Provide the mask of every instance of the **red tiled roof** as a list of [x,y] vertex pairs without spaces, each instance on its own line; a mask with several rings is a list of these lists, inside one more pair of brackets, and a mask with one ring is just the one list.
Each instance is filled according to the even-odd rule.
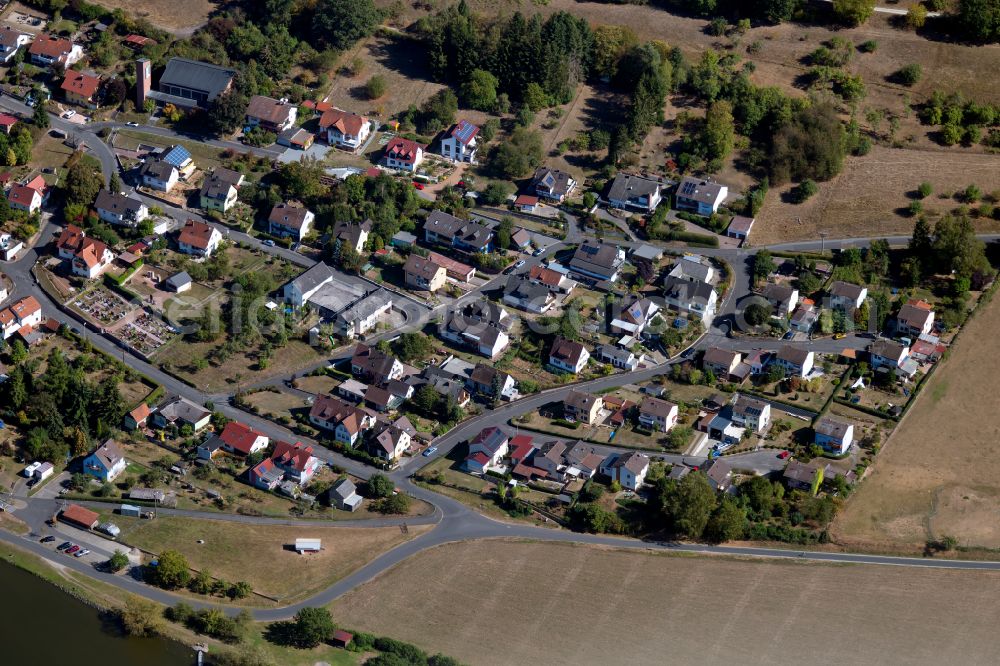
[[539,197],[524,194],[516,196],[518,197],[515,200],[515,205],[537,205],[539,201]]
[[38,191],[27,186],[21,185],[15,185],[10,190],[8,194],[8,200],[12,203],[18,203],[30,207],[36,195],[40,195]]
[[148,405],[144,402],[139,404],[136,408],[132,410],[129,414],[136,423],[141,423],[150,415],[151,411]]
[[73,93],[79,95],[88,100],[96,93],[99,88],[101,83],[101,79],[84,73],[68,70],[61,85],[62,90],[68,93]]
[[99,240],[88,237],[84,239],[76,253],[75,256],[83,261],[89,269],[101,264],[105,251],[109,249],[106,244]]
[[63,55],[69,53],[72,49],[73,44],[70,40],[50,35],[39,35],[32,43],[29,49],[29,53],[36,55],[52,58],[58,58]]
[[292,444],[282,441],[277,441],[271,459],[281,466],[293,468],[300,472],[304,471],[307,464],[313,453],[313,448],[298,442]]
[[89,529],[99,520],[99,515],[94,512],[75,504],[71,504],[64,508],[61,515],[63,519],[85,527]]
[[204,250],[207,249],[212,235],[213,227],[207,224],[194,220],[189,219],[185,224],[179,236],[178,241],[184,244]]
[[8,127],[12,126],[18,122],[18,118],[11,115],[7,114],[0,113],[0,126]]
[[75,225],[69,224],[64,229],[57,240],[57,247],[60,249],[75,251],[79,246],[85,236],[84,232],[81,228]]
[[366,117],[353,113],[337,109],[330,108],[324,112],[320,119],[319,124],[320,128],[324,130],[332,126],[345,135],[357,136],[365,125],[369,122]]
[[408,162],[415,161],[418,151],[425,147],[414,141],[397,136],[392,139],[386,147],[386,155],[395,159]]
[[249,456],[251,448],[258,437],[264,437],[265,435],[243,424],[234,421],[226,424],[219,438],[228,446],[234,450]]

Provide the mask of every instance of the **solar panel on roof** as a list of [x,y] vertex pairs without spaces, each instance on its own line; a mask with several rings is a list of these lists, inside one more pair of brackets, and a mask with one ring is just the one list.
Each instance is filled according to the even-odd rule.
[[192,158],[188,150],[182,146],[177,146],[173,147],[163,158],[163,160],[175,167],[179,167]]
[[696,188],[696,184],[692,182],[688,182],[683,185],[682,192],[684,194],[690,194],[694,192]]
[[457,126],[454,133],[455,137],[464,144],[467,144],[472,138],[478,130],[476,126],[462,119]]

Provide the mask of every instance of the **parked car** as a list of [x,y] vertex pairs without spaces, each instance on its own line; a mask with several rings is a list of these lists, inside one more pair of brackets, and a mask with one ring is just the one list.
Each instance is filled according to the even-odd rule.
[[834,341],[835,340],[840,340],[846,338],[846,333],[838,333],[833,336]]
[[263,241],[263,245],[269,247],[274,247],[275,245],[275,241],[273,240],[268,239],[268,240]]
[[72,542],[66,541],[65,541],[57,547],[57,550],[61,551],[66,549],[72,546]]
[[433,446],[428,448],[424,451],[422,455],[425,457],[429,457],[433,455],[437,450],[437,446]]
[[419,182],[413,181],[412,183],[413,187],[419,190],[423,190],[424,188],[424,184]]
[[777,457],[782,460],[787,459],[790,455],[790,451],[786,450],[784,450],[779,453]]
[[139,123],[135,122],[129,122],[128,121],[127,126],[132,127],[139,127]]
[[44,537],[39,541],[42,543],[49,543],[55,541],[55,537],[51,535],[49,535]]
[[71,109],[64,112],[61,117],[67,119],[71,118],[76,115],[76,111]]
[[518,260],[514,265],[515,270],[520,268],[525,265],[525,260],[521,259],[523,260]]
[[86,555],[92,552],[88,549],[82,549],[75,553],[74,556],[78,558]]
[[70,555],[74,554],[75,553],[80,550],[81,550],[80,546],[76,545],[72,545],[71,547],[65,550],[65,554]]

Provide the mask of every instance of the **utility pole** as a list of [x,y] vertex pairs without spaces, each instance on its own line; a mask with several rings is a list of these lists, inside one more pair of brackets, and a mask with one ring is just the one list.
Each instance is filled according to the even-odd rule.
[[819,233],[821,237],[821,253],[825,253],[825,240],[828,235],[828,232],[824,231],[820,231]]

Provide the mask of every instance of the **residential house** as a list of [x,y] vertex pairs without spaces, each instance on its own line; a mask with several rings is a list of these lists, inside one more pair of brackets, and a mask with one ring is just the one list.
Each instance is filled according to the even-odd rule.
[[470,390],[475,394],[488,397],[497,397],[509,400],[513,399],[517,394],[515,378],[510,374],[500,371],[489,365],[478,363],[471,374],[467,383]]
[[870,360],[870,367],[873,369],[884,367],[894,370],[900,369],[904,362],[909,358],[910,350],[908,346],[891,340],[881,339],[871,343],[868,347],[868,352]]
[[363,501],[361,497],[357,492],[356,485],[346,476],[333,483],[328,492],[329,501],[330,505],[338,509],[352,512],[358,509]]
[[365,220],[364,222],[358,223],[350,221],[343,221],[335,223],[331,232],[331,237],[341,244],[345,244],[359,253],[363,252],[374,223],[370,220]]
[[770,422],[771,412],[771,407],[769,403],[762,400],[739,394],[732,406],[732,422],[755,433],[760,433],[767,429]]
[[116,256],[104,242],[88,237],[82,240],[78,249],[74,255],[71,265],[72,273],[90,279],[100,276],[111,264]]
[[268,219],[269,227],[269,233],[274,236],[289,237],[300,242],[308,233],[315,219],[315,215],[303,206],[290,203],[280,203],[273,207]]
[[523,252],[527,252],[531,249],[532,243],[532,236],[530,232],[523,228],[517,228],[510,236],[511,249],[516,249]]
[[180,174],[179,170],[173,165],[163,160],[155,158],[148,158],[139,170],[139,174],[143,185],[154,190],[166,192],[170,192],[179,180]]
[[4,341],[16,333],[28,332],[40,325],[42,321],[42,312],[40,303],[33,295],[22,298],[9,307],[0,312],[0,327]]
[[145,427],[148,419],[153,412],[147,403],[142,402],[124,417],[123,427],[127,430],[132,431]]
[[564,454],[568,448],[566,443],[561,441],[556,440],[545,443],[537,450],[532,459],[532,465],[546,474],[548,478],[559,480],[564,477],[565,467]]
[[188,149],[181,145],[175,144],[164,148],[156,155],[157,159],[171,165],[176,168],[180,177],[185,179],[190,177],[197,168],[192,156]]
[[804,378],[808,376],[814,367],[815,355],[813,351],[800,348],[789,345],[784,345],[778,351],[772,360],[773,363],[783,368],[785,372],[786,376],[793,376]]
[[376,328],[382,316],[389,312],[393,305],[393,294],[385,289],[380,288],[369,294],[338,314],[334,321],[334,325],[339,335],[348,338],[353,338],[364,335]]
[[439,324],[438,331],[442,338],[466,347],[487,358],[494,359],[501,355],[509,345],[509,337],[506,332],[511,322],[509,314],[501,307],[489,301],[481,301],[467,304],[458,311],[449,311],[445,321]]
[[628,371],[635,371],[645,360],[645,356],[641,354],[637,356],[631,350],[610,345],[599,345],[595,350],[595,357],[600,361],[604,363],[609,364],[616,368]]
[[557,301],[555,294],[545,285],[532,280],[526,274],[513,274],[508,277],[507,282],[504,288],[503,302],[508,305],[529,312],[540,314],[547,312]]
[[717,492],[726,492],[732,487],[733,475],[733,469],[729,462],[722,459],[715,459],[705,472],[709,482],[713,489]]
[[613,282],[617,279],[625,260],[625,251],[616,245],[589,240],[585,240],[576,250],[570,262],[570,268],[578,273],[601,280]]
[[747,217],[739,215],[734,215],[727,228],[726,235],[731,238],[735,238],[743,241],[747,240],[755,222],[754,218]]
[[533,437],[529,435],[519,434],[512,438],[509,443],[509,452],[508,456],[513,466],[520,465],[526,463],[537,449],[533,442]]
[[329,109],[323,112],[319,122],[321,133],[325,133],[327,144],[352,151],[356,151],[364,145],[371,133],[371,122],[364,116],[338,109]]
[[443,397],[452,399],[458,407],[464,408],[471,400],[471,396],[466,387],[466,378],[452,375],[442,367],[429,366],[425,368],[419,376],[411,378],[407,381],[413,386],[414,390],[424,385],[432,387],[437,393]]
[[13,127],[19,122],[18,118],[12,115],[4,113],[0,113],[0,131],[9,136]]
[[371,413],[365,410],[338,399],[326,396],[317,396],[311,408],[309,419],[312,424],[325,430],[332,431],[336,440],[352,447],[356,446],[363,433],[374,425],[375,420]]
[[565,275],[549,268],[544,267],[540,265],[530,267],[528,275],[531,280],[538,283],[543,284],[553,291],[558,293],[567,295],[577,286],[576,282],[570,279]]
[[251,485],[259,489],[271,491],[275,490],[284,480],[284,472],[276,466],[275,462],[270,458],[265,458],[251,469],[248,474],[248,479]]
[[602,411],[603,401],[599,396],[571,389],[564,398],[563,403],[564,419],[589,425],[594,425],[599,422]]
[[826,451],[835,455],[842,455],[846,453],[853,442],[854,432],[854,424],[843,420],[823,415],[814,426],[814,443],[820,446]]
[[198,106],[207,107],[221,95],[231,89],[236,72],[235,70],[189,59],[174,57],[168,61],[165,69],[158,83],[158,91],[163,94],[157,98],[162,101],[185,107]]
[[369,386],[365,393],[365,403],[376,411],[385,413],[397,409],[405,399],[401,396],[394,395],[385,388],[380,386]]
[[377,385],[394,379],[398,379],[402,376],[404,369],[403,364],[396,358],[382,352],[376,348],[363,344],[357,344],[351,362],[352,373],[364,380]]
[[690,282],[703,282],[712,284],[717,280],[717,275],[714,267],[709,261],[700,256],[694,255],[681,257],[674,265],[667,276]]
[[192,432],[196,433],[209,425],[212,415],[211,411],[200,406],[181,396],[176,396],[161,404],[153,415],[153,424],[160,428],[165,428],[170,424],[180,429],[185,427],[190,428]]
[[404,281],[407,287],[434,292],[445,285],[447,278],[447,272],[445,268],[422,256],[412,253],[408,257],[404,267]]
[[789,320],[789,324],[790,328],[796,331],[808,334],[814,329],[819,317],[819,311],[809,299],[803,299],[803,301],[795,310]]
[[200,207],[206,210],[213,210],[226,213],[238,202],[238,191],[244,180],[244,175],[236,171],[219,167],[214,170],[212,174],[205,177],[199,193],[200,201]]
[[471,281],[475,275],[475,268],[439,253],[432,251],[428,253],[428,258],[436,264],[445,268],[447,277],[454,280],[467,283]]
[[114,193],[102,188],[97,197],[95,203],[95,208],[100,219],[109,223],[122,226],[135,227],[149,216],[149,210],[145,203],[138,199],[130,197],[122,193]]
[[82,46],[75,44],[69,39],[50,34],[40,34],[35,37],[29,48],[31,63],[43,67],[50,67],[54,65],[58,65],[65,69],[69,68],[83,57],[83,51]]
[[917,339],[922,335],[929,335],[933,328],[935,314],[930,304],[921,300],[910,300],[901,307],[896,318],[896,335]]
[[475,158],[478,147],[476,139],[480,128],[466,120],[462,119],[450,128],[441,142],[441,154],[446,158],[458,162],[475,163]]
[[775,310],[775,314],[780,317],[785,317],[794,310],[799,300],[799,293],[797,289],[788,285],[782,284],[767,284],[763,290],[762,295]]
[[648,297],[632,297],[631,302],[621,306],[620,310],[612,320],[610,326],[613,333],[638,337],[642,334],[646,327],[653,319],[661,307]]
[[283,441],[277,441],[269,459],[273,462],[275,466],[283,472],[284,479],[303,486],[310,482],[318,468],[320,462],[314,455],[313,447],[297,442],[293,444]]
[[796,460],[790,460],[783,473],[783,479],[790,489],[805,490],[815,495],[823,482],[825,466],[822,466],[814,462],[806,464]]
[[693,212],[700,215],[709,216],[717,212],[719,207],[728,195],[728,189],[725,185],[689,176],[682,179],[678,186],[675,198],[675,206],[679,209]]
[[385,149],[385,162],[387,167],[411,172],[415,172],[424,159],[424,150],[426,146],[411,140],[396,136],[391,139]]
[[867,298],[867,288],[862,286],[842,281],[835,281],[830,285],[829,292],[829,304],[832,309],[844,311],[849,313],[860,307]]
[[467,221],[466,221],[440,210],[434,210],[427,215],[424,225],[424,240],[430,244],[453,245],[454,238],[460,234]]
[[224,428],[219,436],[223,444],[222,448],[227,452],[236,455],[247,456],[264,450],[269,444],[268,436],[244,424],[231,420]]
[[8,25],[0,28],[0,61],[7,63],[12,59],[20,47],[29,44],[32,38],[31,35],[18,31]]
[[108,439],[84,458],[82,465],[83,472],[92,476],[105,483],[114,481],[127,467],[127,462],[118,443],[112,439]]
[[335,388],[336,394],[345,399],[357,403],[364,401],[366,393],[369,387],[365,384],[353,378],[344,381]]
[[40,210],[48,198],[50,189],[44,179],[40,175],[24,184],[15,184],[8,190],[7,199],[10,207],[32,214]]
[[702,360],[702,367],[705,372],[710,372],[717,378],[724,381],[728,381],[730,377],[737,373],[737,369],[740,365],[742,361],[742,354],[735,351],[722,349],[717,347],[710,347],[704,353]]
[[250,98],[246,111],[246,122],[249,127],[260,127],[269,132],[277,134],[293,126],[297,116],[297,107],[286,99],[277,100],[266,96],[256,95]]
[[490,467],[497,466],[508,452],[510,439],[506,432],[500,428],[494,426],[483,429],[469,442],[469,453],[465,460],[465,466],[469,471],[483,473]]
[[89,108],[97,108],[96,97],[102,82],[100,77],[68,69],[60,86],[67,102]]
[[585,368],[590,357],[589,351],[580,343],[556,336],[549,357],[549,365],[559,370],[570,373],[577,374]]
[[523,213],[533,213],[537,211],[540,206],[538,196],[524,194],[520,194],[515,198],[514,205],[517,210]]
[[676,425],[679,414],[679,407],[674,403],[653,397],[645,397],[639,408],[639,422],[647,427],[660,432],[667,432]]
[[618,173],[615,178],[608,192],[608,200],[611,206],[616,208],[637,210],[645,214],[652,214],[662,199],[662,184],[657,180],[630,174]]
[[631,451],[623,454],[614,453],[605,458],[600,467],[600,472],[610,478],[612,482],[617,481],[625,489],[636,491],[642,486],[649,468],[649,456],[635,451]]
[[310,298],[326,285],[332,282],[334,278],[334,270],[320,260],[306,271],[284,285],[282,290],[284,301],[296,308],[301,308],[308,302]]
[[709,283],[698,281],[689,281],[667,276],[664,281],[664,299],[667,305],[683,313],[695,316],[704,324],[711,322],[715,315],[718,298],[717,292]]
[[221,234],[214,226],[195,220],[189,219],[185,223],[178,237],[178,248],[181,253],[204,257],[210,257],[218,247],[223,238]]
[[540,198],[558,202],[562,202],[571,195],[577,185],[577,181],[568,173],[557,169],[551,169],[547,167],[539,167],[535,172],[533,178],[533,190]]
[[373,455],[391,463],[399,460],[412,443],[412,425],[408,428],[397,426],[398,421],[404,421],[408,424],[408,420],[405,416],[393,423],[387,423],[376,429],[375,434],[371,441],[371,448]]
[[293,126],[278,134],[276,141],[278,145],[305,151],[309,149],[313,144],[315,140],[315,134],[303,128]]

